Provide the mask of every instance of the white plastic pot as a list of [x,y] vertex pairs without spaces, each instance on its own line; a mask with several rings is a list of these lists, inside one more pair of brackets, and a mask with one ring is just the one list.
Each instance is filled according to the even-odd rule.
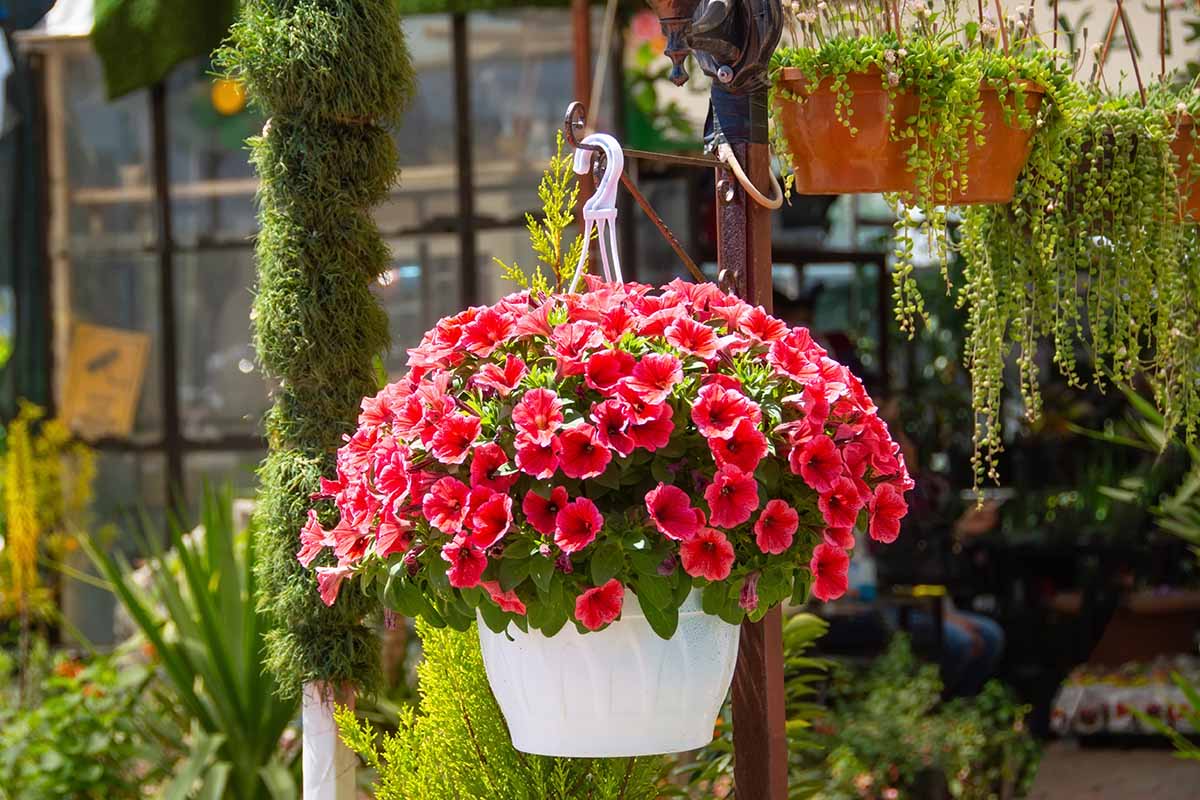
[[570,623],[549,639],[538,631],[523,632],[510,625],[507,634],[495,634],[480,621],[478,627],[486,673],[518,751],[534,754],[571,757],[623,757],[687,751],[704,746],[713,739],[714,724],[732,680],[738,648],[739,628],[701,611],[699,591],[692,591],[680,610],[678,630],[670,640],[662,640],[647,623],[634,594],[626,590],[622,618],[602,631],[581,635]]

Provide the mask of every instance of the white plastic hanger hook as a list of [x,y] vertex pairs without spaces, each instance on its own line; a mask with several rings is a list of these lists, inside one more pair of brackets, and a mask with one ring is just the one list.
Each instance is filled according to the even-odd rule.
[[[584,138],[579,144],[597,146],[604,154],[606,161],[605,170],[591,197],[585,202],[582,213],[584,222],[584,244],[574,277],[568,289],[571,294],[576,291],[583,272],[593,229],[597,231],[603,274],[605,281],[623,283],[615,226],[618,213],[616,205],[616,199],[624,164],[623,148],[611,134],[593,133]],[[595,150],[580,146],[575,152],[574,171],[582,176],[590,171]]]

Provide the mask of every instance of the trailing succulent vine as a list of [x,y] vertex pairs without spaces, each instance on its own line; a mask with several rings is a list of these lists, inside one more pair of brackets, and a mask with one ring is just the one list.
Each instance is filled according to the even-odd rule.
[[266,423],[270,452],[260,469],[261,488],[256,511],[263,551],[258,568],[260,603],[283,623],[267,641],[269,664],[285,690],[294,692],[308,680],[369,685],[379,669],[378,640],[362,619],[376,605],[369,596],[355,592],[330,609],[321,604],[312,574],[296,561],[295,554],[319,476],[330,472],[342,435],[353,430],[362,397],[373,395],[379,386],[372,360],[389,346],[386,315],[369,288],[388,265],[389,254],[372,218],[372,207],[384,200],[398,173],[397,149],[385,126],[396,122],[412,91],[414,78],[396,6],[391,0],[246,0],[228,43],[216,56],[228,75],[244,83],[251,100],[269,117],[261,135],[250,140],[252,159],[261,178],[256,297],[252,314],[257,352],[264,369],[278,381]]
[[[1071,383],[1127,381],[1142,373],[1154,380],[1157,403],[1171,425],[1192,441],[1200,423],[1200,243],[1188,197],[1200,180],[1194,119],[1200,111],[1196,84],[1151,86],[1145,98],[1113,96],[1073,82],[1080,61],[1044,47],[1026,10],[997,23],[983,10],[970,22],[952,0],[937,11],[923,3],[903,6],[884,0],[839,7],[806,1],[793,3],[793,47],[781,48],[774,56],[773,143],[786,164],[792,162],[783,117],[784,104],[801,103],[819,89],[835,94],[834,114],[853,136],[873,121],[856,114],[852,77],[875,79],[888,95],[888,135],[904,145],[911,190],[889,196],[898,210],[893,298],[900,328],[911,335],[924,315],[924,303],[914,278],[914,243],[925,236],[930,254],[941,263],[947,290],[968,314],[967,366],[971,370],[976,421],[974,470],[976,482],[998,478],[997,461],[1003,444],[1000,417],[1007,358],[1015,348],[1020,394],[1031,419],[1040,414],[1038,343],[1049,339],[1054,364]],[[981,121],[983,93],[994,89],[1011,132],[1034,130],[1030,154],[1008,203],[967,206],[957,215],[949,210],[970,192],[968,165],[974,148],[985,148],[1010,132],[986,128]],[[952,283],[947,263],[961,255],[963,280]],[[895,111],[904,96],[915,102],[916,112],[905,116]],[[1044,94],[1040,105],[1024,101],[1034,86]],[[1084,374],[1078,363],[1082,347],[1094,374]],[[801,82],[782,78],[787,67],[799,69]],[[948,230],[960,218],[963,225],[953,236]]]

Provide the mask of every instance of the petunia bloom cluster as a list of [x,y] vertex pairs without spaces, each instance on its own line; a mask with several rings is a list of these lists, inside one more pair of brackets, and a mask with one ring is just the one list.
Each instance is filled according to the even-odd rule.
[[[728,620],[757,619],[786,598],[831,600],[844,594],[856,527],[883,543],[894,541],[907,508],[903,495],[912,485],[901,454],[859,379],[825,353],[804,328],[793,327],[711,285],[675,281],[663,288],[590,280],[588,292],[535,297],[522,292],[441,320],[409,354],[409,373],[363,402],[357,429],[337,454],[337,475],[323,479],[302,532],[299,560],[315,567],[321,597],[332,605],[347,579],[355,578],[393,610],[462,628],[478,615],[496,631],[512,624],[552,635],[570,621],[582,630],[599,630],[618,618],[632,594],[658,634],[670,637],[688,593],[699,589],[704,610]],[[338,513],[321,523],[330,498]]]

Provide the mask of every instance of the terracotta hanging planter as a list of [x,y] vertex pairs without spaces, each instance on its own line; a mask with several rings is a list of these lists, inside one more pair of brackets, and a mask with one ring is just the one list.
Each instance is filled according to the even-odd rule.
[[1192,221],[1200,221],[1200,131],[1197,130],[1194,118],[1189,115],[1184,114],[1175,118],[1175,136],[1171,144],[1172,151],[1178,161],[1176,169],[1181,197],[1181,214]]
[[[907,152],[912,141],[892,137],[891,119],[902,121],[919,113],[919,97],[911,91],[899,90],[893,99],[881,81],[881,73],[875,69],[846,76],[852,98],[854,134],[836,113],[837,93],[826,78],[813,91],[799,68],[785,67],[779,72],[778,84],[789,97],[777,96],[778,117],[791,154],[795,179],[793,190],[799,194],[916,193],[915,175],[909,168]],[[988,85],[979,90],[986,143],[982,148],[969,141],[965,174],[967,182],[965,190],[955,190],[951,199],[955,204],[1005,203],[1012,199],[1016,181],[1030,154],[1033,131],[1008,122],[999,92]],[[1044,93],[1042,87],[1026,84],[1025,107],[1032,115],[1040,108]]]

